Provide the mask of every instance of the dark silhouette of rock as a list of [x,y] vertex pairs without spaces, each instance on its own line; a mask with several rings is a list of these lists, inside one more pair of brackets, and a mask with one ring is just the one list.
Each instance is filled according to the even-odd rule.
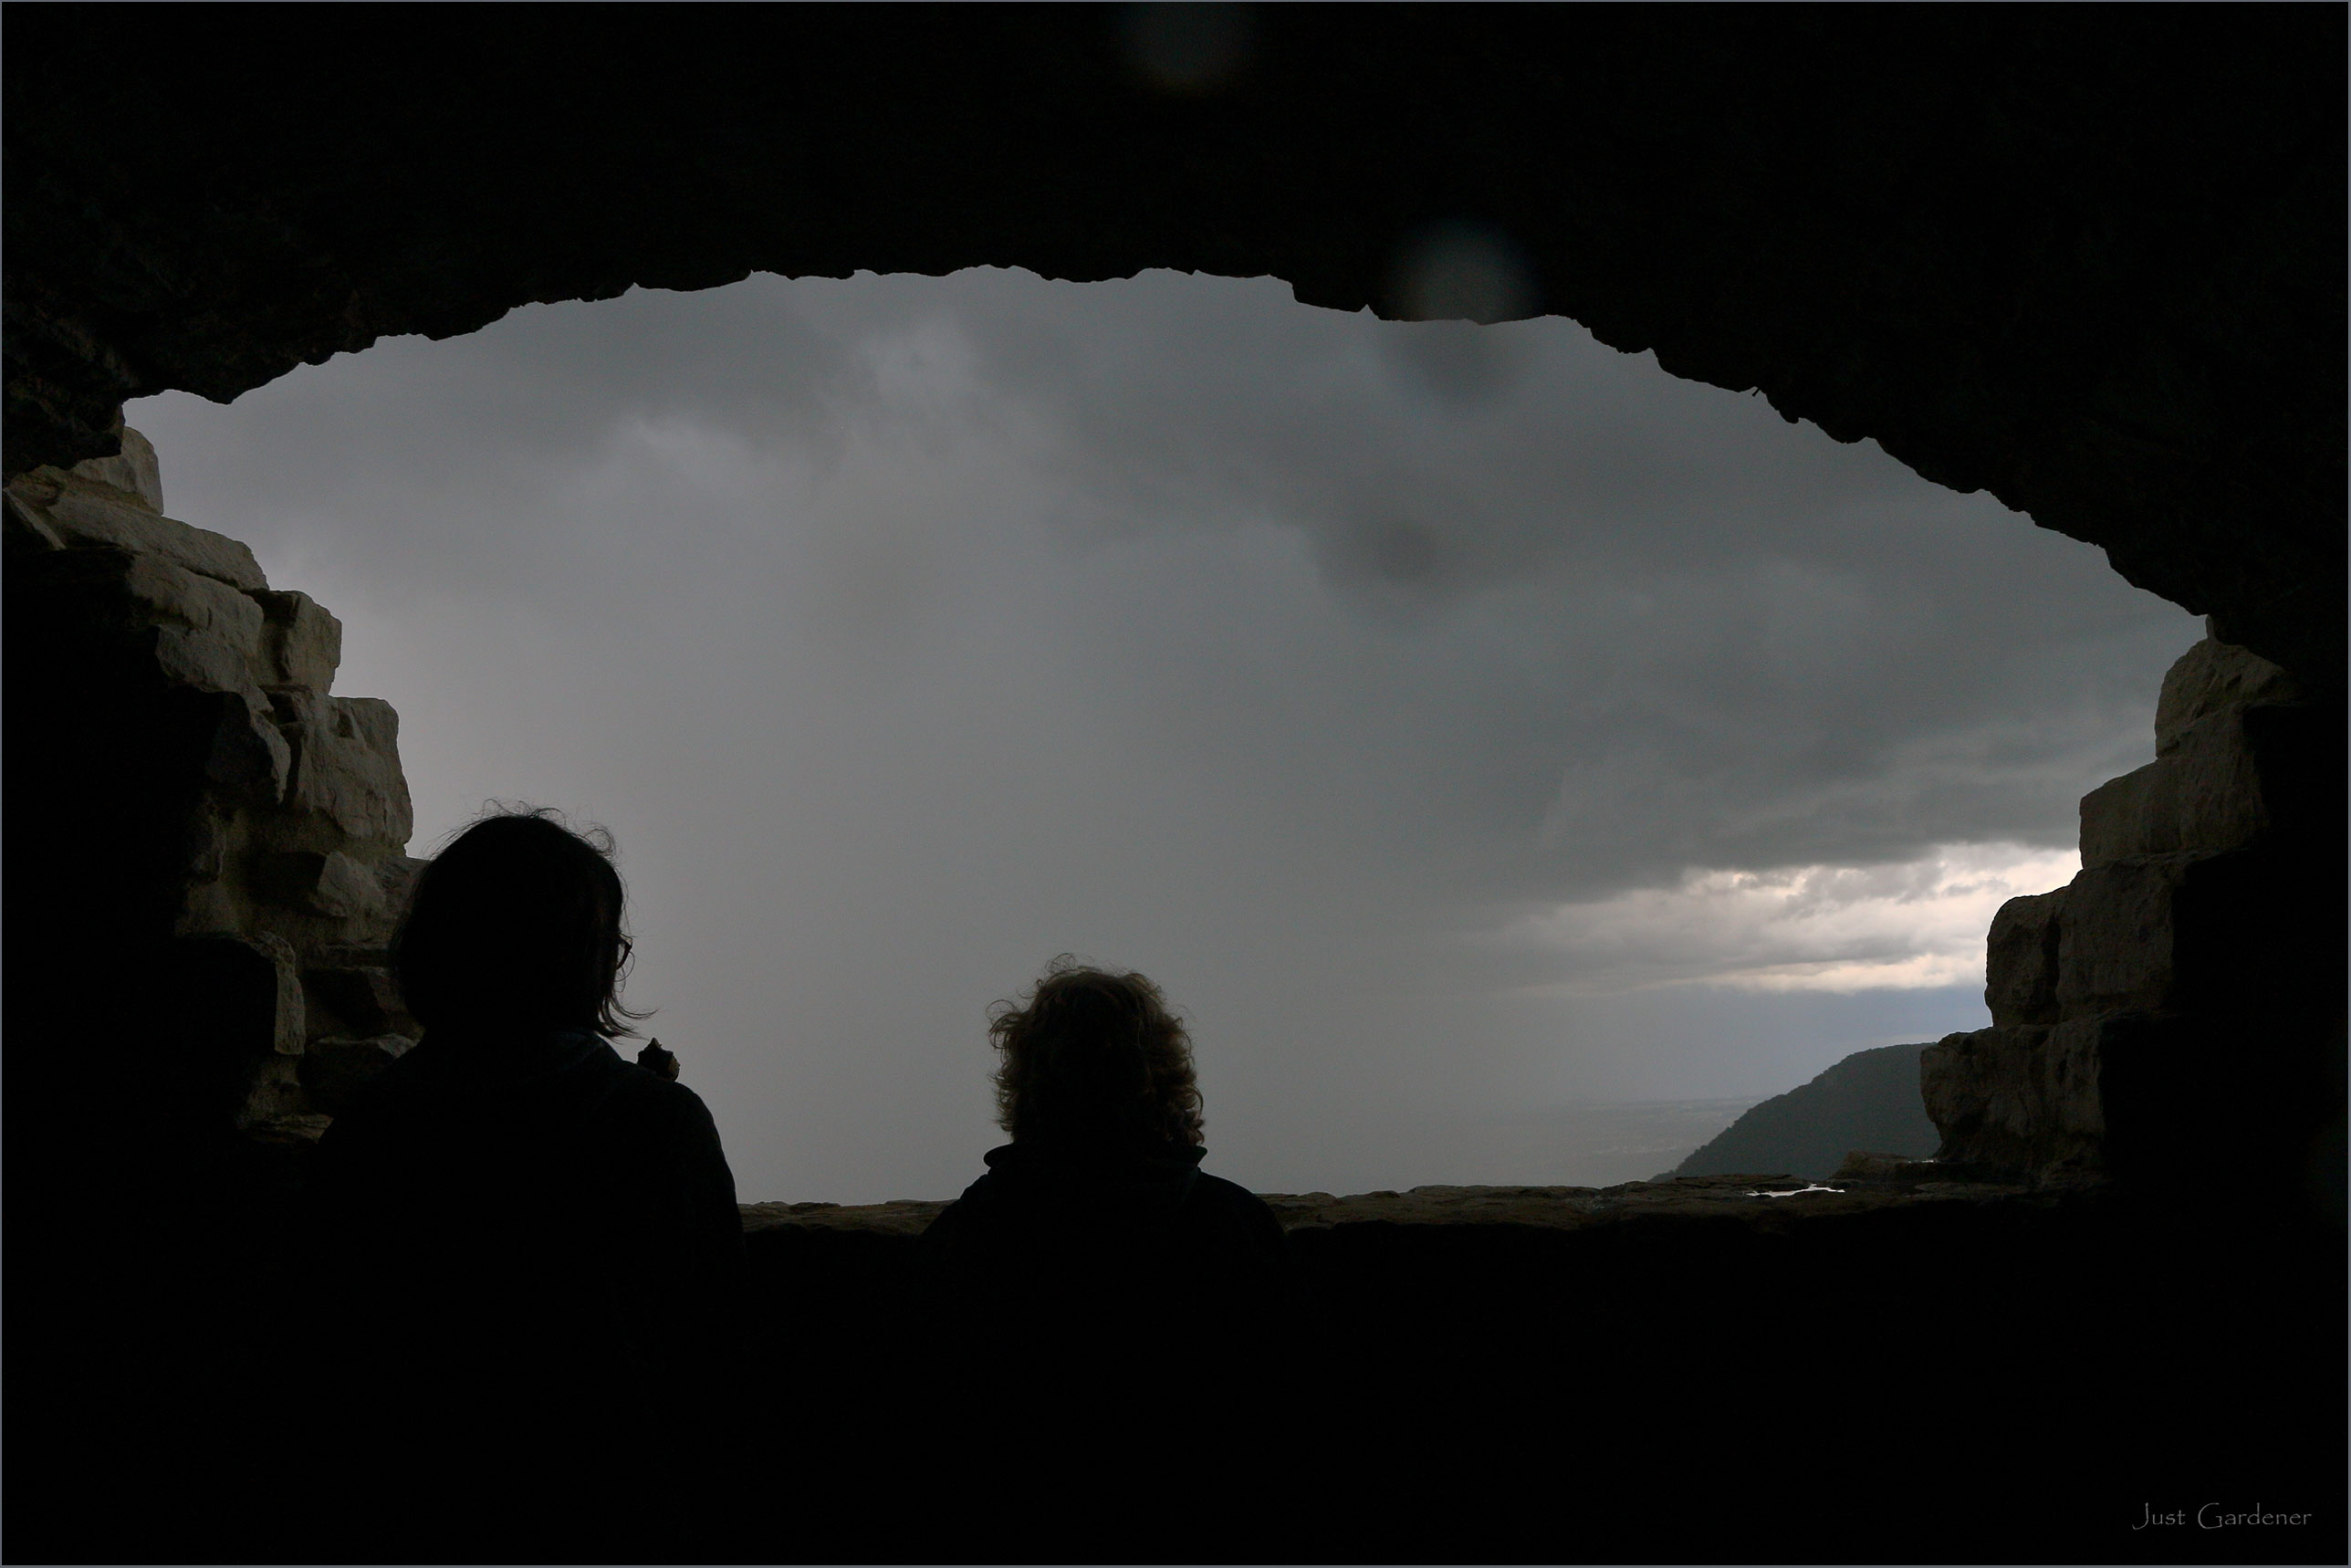
[[[46,829],[89,852],[110,840],[122,858],[106,872],[87,864],[59,894],[75,903],[65,926],[131,952],[195,942],[186,964],[167,956],[146,959],[158,973],[225,975],[221,955],[240,945],[267,957],[272,1019],[203,1056],[222,1082],[200,1100],[238,1099],[235,1126],[252,1138],[302,1144],[317,1138],[337,1102],[416,1036],[383,968],[381,953],[416,863],[404,855],[413,817],[389,704],[329,693],[340,653],[341,624],[303,593],[271,590],[246,545],[162,515],[158,455],[140,434],[122,430],[122,455],[22,476],[5,491],[12,609],[12,675],[26,677],[20,714],[47,715],[48,766],[26,780]],[[192,1018],[190,995],[161,997],[146,1028],[219,1033],[218,1020]],[[303,1063],[308,1041],[320,1042],[327,1059]]]
[[1920,1092],[1918,1063],[1923,1043],[1875,1048],[1852,1054],[1803,1085],[1752,1106],[1728,1128],[1658,1179],[1746,1173],[1782,1173],[1813,1181],[1830,1177],[1855,1150],[1925,1158],[1935,1154],[1940,1136],[1926,1112]]
[[2343,1065],[2339,985],[2342,959],[2340,898],[2314,868],[2343,862],[2340,715],[2311,703],[2288,672],[2242,648],[2208,636],[2173,664],[2158,703],[2155,761],[2096,789],[2081,801],[2082,872],[2065,888],[2008,902],[1996,916],[1988,939],[1986,998],[1993,1027],[1947,1038],[1925,1051],[1920,1071],[1928,1111],[1942,1132],[1941,1156],[1957,1164],[2062,1179],[2199,1180],[2216,1168],[2276,1184],[2339,1210]]
[[[25,5],[8,17],[7,472],[107,456],[123,401],[173,387],[219,400],[391,333],[460,334],[527,303],[716,286],[758,272],[826,277],[1006,266],[1087,281],[1162,267],[1287,279],[1306,304],[1407,318],[1558,312],[1679,375],[1766,395],[1844,441],[1868,437],[1936,483],[1989,491],[2041,524],[2102,546],[2126,579],[2223,622],[2229,637],[2339,691],[2345,442],[2341,13],[2330,7],[1959,9],[1284,7],[1259,9],[1230,70],[1174,93],[1116,8],[709,8],[644,26],[630,12],[290,13],[235,33],[238,93],[192,64],[229,45],[205,13]],[[104,60],[107,111],[91,114],[86,80],[57,60]],[[693,80],[685,100],[642,92],[645,80]]]
[[406,1035],[387,1034],[366,1039],[319,1038],[308,1042],[298,1067],[298,1082],[320,1112],[329,1117],[339,1113],[354,1100],[360,1087],[386,1069],[415,1042]]

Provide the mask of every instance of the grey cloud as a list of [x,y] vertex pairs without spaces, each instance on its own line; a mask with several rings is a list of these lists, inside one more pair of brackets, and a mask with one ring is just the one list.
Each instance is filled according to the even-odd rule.
[[1416,330],[1389,331],[1380,334],[1381,350],[1400,376],[1437,403],[1472,409],[1510,393],[1531,367],[1533,353],[1525,335],[1486,331],[1469,322],[1423,324]]
[[[212,408],[174,395],[131,411],[161,449],[174,513],[252,542],[277,580],[315,592],[347,622],[347,689],[394,699],[423,820],[446,826],[491,794],[552,800],[608,821],[624,847],[643,941],[637,992],[699,1072],[757,1194],[842,1197],[947,1192],[987,1131],[978,1009],[1067,946],[1144,967],[1199,1015],[1212,1114],[1248,1180],[1448,1180],[1446,1170],[1380,1163],[1398,1118],[1591,1092],[1602,1082],[1686,1098],[1761,1092],[1736,1040],[1647,1046],[1627,1007],[1507,1000],[1534,973],[1501,973],[1456,938],[1516,908],[1671,883],[1684,867],[1898,862],[1951,841],[2066,841],[2081,792],[2144,758],[2160,670],[2196,633],[2188,616],[2119,582],[2095,552],[1729,392],[1675,381],[1561,321],[1393,324],[1295,306],[1282,284],[1155,276],[1102,287],[980,274],[783,283],[525,310],[466,340],[391,342]],[[1771,1059],[1817,1071],[1844,1035]]]

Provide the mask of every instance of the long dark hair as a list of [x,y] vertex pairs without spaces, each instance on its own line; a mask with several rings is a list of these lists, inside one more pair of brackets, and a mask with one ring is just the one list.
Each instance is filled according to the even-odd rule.
[[1023,1004],[999,1001],[991,1010],[990,1035],[1002,1058],[994,1078],[1000,1124],[1015,1141],[1197,1145],[1202,1141],[1202,1105],[1186,1030],[1155,984],[1139,973],[1102,970],[1065,955],[1054,959]]
[[468,1022],[585,1028],[611,1038],[634,1034],[626,1022],[647,1016],[623,1008],[618,998],[632,948],[622,921],[624,895],[610,833],[595,826],[574,831],[553,809],[500,806],[460,832],[422,872],[392,946],[392,968],[411,1012],[426,1027]]

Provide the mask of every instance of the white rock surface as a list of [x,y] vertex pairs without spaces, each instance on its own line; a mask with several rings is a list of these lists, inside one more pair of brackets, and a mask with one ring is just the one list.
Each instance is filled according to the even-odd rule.
[[413,832],[413,810],[397,750],[398,718],[391,706],[380,699],[329,696],[308,706],[295,723],[297,762],[288,804],[298,811],[324,821],[340,833],[392,852],[404,849]]
[[266,646],[262,685],[274,687],[291,687],[324,695],[329,688],[340,664],[343,629],[339,620],[306,594],[297,591],[264,591],[252,596],[266,614]]
[[122,451],[115,457],[92,459],[78,465],[70,471],[75,476],[116,489],[158,515],[164,509],[158,457],[151,443],[138,431],[126,427],[121,431]]
[[65,545],[110,545],[163,557],[197,572],[246,591],[259,591],[269,585],[247,546],[225,536],[162,517],[108,488],[67,481],[42,510],[47,523]]

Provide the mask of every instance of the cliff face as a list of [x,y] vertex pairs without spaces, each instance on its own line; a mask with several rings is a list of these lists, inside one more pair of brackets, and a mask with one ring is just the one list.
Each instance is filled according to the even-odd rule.
[[2306,701],[2293,677],[2242,648],[2209,638],[2182,655],[2166,677],[2155,722],[2157,759],[2085,796],[2081,806],[2082,871],[2065,889],[2011,901],[1998,913],[1988,939],[1989,1030],[1950,1036],[1926,1051],[1921,1066],[1927,1108],[1943,1134],[1943,1159],[2057,1180],[2120,1174],[2153,1180],[2232,1176],[2334,1189],[2340,1182],[2343,1079],[2339,869],[2344,854],[2339,713]]
[[1893,1045],[1854,1053],[1798,1088],[1752,1106],[1722,1133],[1685,1158],[1671,1175],[1697,1176],[1741,1172],[1778,1171],[1816,1181],[1827,1179],[1857,1150],[1920,1159],[1935,1153],[1938,1135],[1922,1103],[1918,1064],[1922,1045]]
[[[5,489],[7,685],[11,746],[38,749],[38,765],[11,767],[11,826],[38,835],[18,852],[63,862],[72,873],[38,883],[38,908],[11,907],[12,964],[47,999],[64,987],[101,1051],[69,1055],[73,1071],[99,1077],[110,1117],[174,1149],[235,1132],[260,1142],[313,1140],[350,1085],[407,1048],[415,1033],[391,982],[382,948],[417,864],[403,854],[413,826],[392,709],[382,700],[332,695],[342,627],[304,593],[272,589],[245,545],[165,517],[156,455],[137,431],[123,430],[120,456],[18,476]],[[13,1073],[11,1082],[37,1106],[55,1086]],[[12,878],[12,905],[34,888]]]

